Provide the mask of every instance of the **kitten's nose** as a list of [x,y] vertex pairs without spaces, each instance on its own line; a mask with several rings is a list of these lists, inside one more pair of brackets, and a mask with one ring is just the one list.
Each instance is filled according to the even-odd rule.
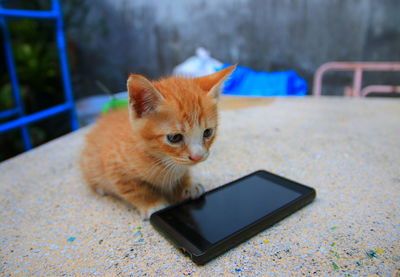
[[190,155],[189,158],[191,161],[195,161],[196,162],[202,160],[203,156],[199,155],[192,155],[194,156]]

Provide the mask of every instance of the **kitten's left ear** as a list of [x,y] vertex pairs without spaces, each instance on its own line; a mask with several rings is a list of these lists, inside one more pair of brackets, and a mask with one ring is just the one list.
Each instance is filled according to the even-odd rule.
[[236,68],[236,64],[232,66],[228,67],[217,72],[212,74],[200,77],[194,79],[200,86],[202,89],[208,92],[208,94],[216,99],[218,99],[223,84],[226,80]]
[[148,79],[141,75],[135,74],[131,74],[128,79],[127,84],[129,99],[129,109],[132,114],[137,118],[141,118],[157,108],[158,104],[164,99],[160,92],[158,91]]

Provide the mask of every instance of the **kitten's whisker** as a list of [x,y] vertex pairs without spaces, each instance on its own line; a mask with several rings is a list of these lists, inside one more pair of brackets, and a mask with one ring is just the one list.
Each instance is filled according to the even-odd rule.
[[154,162],[153,163],[151,168],[147,170],[146,171],[147,178],[148,178],[151,183],[151,181],[155,181],[158,179],[154,180],[153,178],[156,175],[163,176],[163,183],[164,181],[164,177],[166,177],[162,175],[164,174],[164,171],[166,175],[168,172],[169,165],[170,161],[169,160],[164,158],[165,159],[158,159]]
[[170,191],[175,183],[174,181],[178,181],[177,180],[178,175],[177,177],[178,171],[179,173],[180,166],[175,163],[172,161],[171,160],[171,164],[168,176],[167,181],[168,190]]
[[187,161],[187,159],[181,158],[174,158],[178,161]]
[[175,177],[176,179],[177,171],[179,170],[179,166],[178,165],[174,163],[172,167],[170,175],[169,174],[168,185],[169,186],[168,189],[170,191],[172,189],[173,183],[172,183],[174,179]]
[[145,175],[149,175],[147,177],[148,179],[152,179],[154,176],[158,171],[157,169],[156,171],[156,168],[161,166],[163,163],[164,162],[160,159],[156,159],[158,160],[155,160],[155,162],[153,162],[151,167],[146,170]]
[[164,174],[162,181],[162,183],[163,185],[165,180],[166,181],[168,177],[169,173],[169,169],[175,164],[170,160],[169,159],[164,162],[166,162],[166,166],[160,173],[160,174],[164,172],[165,172],[165,176]]

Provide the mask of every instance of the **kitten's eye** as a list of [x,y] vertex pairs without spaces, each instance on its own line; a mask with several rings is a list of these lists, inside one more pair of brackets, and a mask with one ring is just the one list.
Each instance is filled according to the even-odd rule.
[[203,137],[206,138],[212,137],[211,136],[213,133],[213,129],[209,128],[205,130],[203,134]]
[[175,144],[181,142],[183,139],[183,135],[181,134],[170,134],[166,136],[168,137],[167,138],[169,142]]

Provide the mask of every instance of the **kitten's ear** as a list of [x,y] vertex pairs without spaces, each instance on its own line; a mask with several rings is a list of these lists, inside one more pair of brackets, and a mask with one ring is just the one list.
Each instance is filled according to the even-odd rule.
[[232,66],[228,67],[210,75],[208,75],[200,77],[194,79],[200,86],[203,90],[207,91],[208,94],[216,99],[218,99],[220,92],[221,89],[224,82],[236,68],[236,64]]
[[131,74],[128,79],[127,84],[129,99],[129,108],[131,113],[135,115],[136,118],[141,118],[149,113],[155,109],[159,103],[163,100],[163,96],[161,94],[152,84],[148,79],[143,76],[135,74]]

